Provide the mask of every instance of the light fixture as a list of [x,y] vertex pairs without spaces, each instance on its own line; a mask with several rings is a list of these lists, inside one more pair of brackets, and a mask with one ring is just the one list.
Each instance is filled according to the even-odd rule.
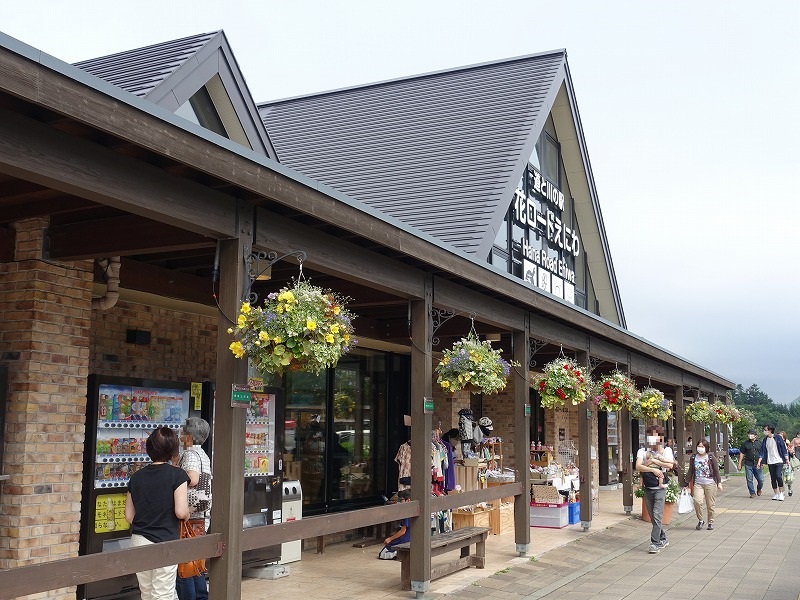
[[499,333],[488,333],[490,334],[486,334],[486,338],[488,341],[495,342],[500,342],[501,340],[501,334]]
[[266,281],[271,279],[271,266],[269,266],[258,274],[256,278],[256,280],[261,281]]

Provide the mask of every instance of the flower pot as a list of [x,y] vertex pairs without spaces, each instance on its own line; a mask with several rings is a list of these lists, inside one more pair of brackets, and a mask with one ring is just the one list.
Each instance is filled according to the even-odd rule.
[[[667,525],[671,524],[672,515],[673,511],[674,503],[669,502],[665,502],[662,520],[662,525]],[[649,513],[644,498],[642,498],[642,520],[646,522],[651,522],[651,518]]]

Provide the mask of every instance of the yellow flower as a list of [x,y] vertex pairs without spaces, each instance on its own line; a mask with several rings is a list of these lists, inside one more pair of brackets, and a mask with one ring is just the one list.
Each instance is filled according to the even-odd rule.
[[237,322],[238,327],[241,328],[245,326],[246,322],[246,318],[244,314],[240,314],[238,317]]
[[243,314],[247,314],[251,312],[251,307],[249,302],[244,302],[242,305],[240,312]]
[[227,331],[228,334],[232,334],[233,333],[233,329],[232,328],[228,328]]
[[450,384],[448,380],[444,380],[439,384],[444,388],[449,388],[450,386]]
[[260,341],[269,341],[269,336],[267,332],[262,330],[259,333],[258,337]]
[[284,305],[282,304],[278,304],[276,307],[276,313],[280,314],[284,312]]
[[337,304],[333,309],[333,314],[335,315],[339,315],[340,313],[340,308]]
[[334,343],[335,339],[333,335],[331,334],[327,334],[325,337],[326,342],[329,343]]
[[316,329],[317,325],[316,321],[312,320],[313,319],[308,319],[306,323],[306,327],[308,330],[313,331]]
[[280,336],[276,336],[274,339],[275,344],[279,344],[282,342],[282,338]]
[[236,358],[241,358],[244,356],[245,352],[244,346],[239,341],[235,341],[230,344],[229,348],[232,352]]
[[331,325],[330,331],[334,334],[339,333],[340,327],[339,329],[339,325],[334,323],[335,324]]
[[287,291],[283,292],[278,296],[278,300],[283,302],[290,303],[295,302],[295,297],[293,293],[293,292],[287,290]]

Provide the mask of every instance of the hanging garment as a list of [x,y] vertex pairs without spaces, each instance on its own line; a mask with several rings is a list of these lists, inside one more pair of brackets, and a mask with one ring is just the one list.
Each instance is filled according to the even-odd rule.
[[401,445],[396,455],[395,460],[399,464],[398,485],[398,491],[409,488],[412,486],[400,483],[399,480],[406,477],[410,478],[411,474],[411,446],[408,442]]

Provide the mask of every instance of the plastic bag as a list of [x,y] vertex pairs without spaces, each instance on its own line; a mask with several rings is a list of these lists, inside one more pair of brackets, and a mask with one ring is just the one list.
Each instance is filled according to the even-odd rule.
[[783,480],[787,485],[793,483],[794,477],[794,472],[792,468],[788,465],[784,465],[783,470]]
[[678,499],[678,513],[683,514],[691,512],[694,508],[694,502],[691,494],[688,488],[684,488],[681,492]]

